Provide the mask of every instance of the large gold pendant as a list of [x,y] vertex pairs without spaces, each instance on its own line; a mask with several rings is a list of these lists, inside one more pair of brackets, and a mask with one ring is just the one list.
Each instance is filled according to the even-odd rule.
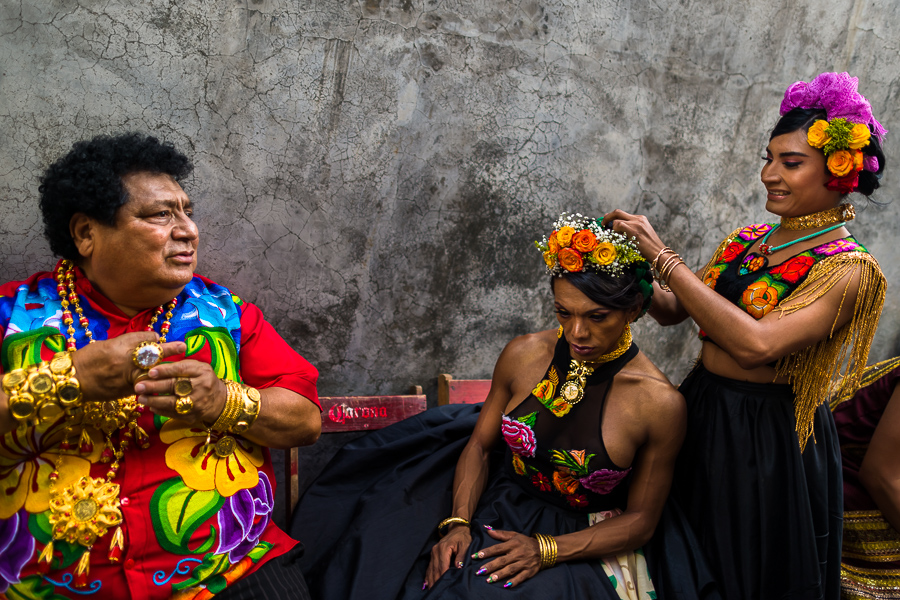
[[135,395],[116,400],[97,402],[84,402],[83,407],[84,413],[83,424],[95,427],[107,435],[111,435],[114,431],[126,427],[134,414],[135,410],[138,406]]
[[572,360],[570,366],[565,383],[562,384],[559,391],[560,395],[558,399],[570,406],[575,405],[583,399],[584,395],[584,388],[586,384],[586,378],[590,376],[594,370],[594,364]]
[[81,478],[78,482],[61,490],[54,490],[51,494],[50,504],[51,514],[49,519],[53,539],[90,547],[111,528],[121,524],[123,519],[118,498],[120,489],[118,484],[111,483],[99,478],[86,477]]

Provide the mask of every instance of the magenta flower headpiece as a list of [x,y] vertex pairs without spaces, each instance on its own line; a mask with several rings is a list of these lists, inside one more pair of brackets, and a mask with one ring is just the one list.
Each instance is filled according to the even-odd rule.
[[813,109],[824,109],[829,121],[838,118],[843,118],[852,123],[867,125],[880,142],[888,131],[873,117],[870,103],[858,91],[858,79],[845,72],[841,73],[826,72],[821,74],[808,83],[801,81],[795,82],[786,91],[779,111],[782,116],[794,108]]

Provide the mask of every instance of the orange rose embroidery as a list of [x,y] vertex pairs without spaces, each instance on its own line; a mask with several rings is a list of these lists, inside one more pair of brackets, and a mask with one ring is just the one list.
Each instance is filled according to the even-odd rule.
[[597,246],[598,242],[596,237],[589,229],[582,229],[573,236],[573,247],[580,252],[584,254],[592,252]]
[[570,272],[580,272],[583,268],[583,260],[581,254],[571,248],[566,247],[560,250],[558,257],[561,266]]
[[756,319],[760,319],[773,310],[778,301],[778,291],[772,287],[763,279],[752,284],[743,292],[742,301],[746,307],[747,312]]
[[718,269],[712,269],[707,273],[705,274],[703,282],[711,289],[715,289],[716,282],[719,277],[721,273]]

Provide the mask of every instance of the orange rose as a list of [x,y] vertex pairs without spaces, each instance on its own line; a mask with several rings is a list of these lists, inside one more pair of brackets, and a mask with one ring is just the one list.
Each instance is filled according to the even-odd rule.
[[597,247],[598,243],[596,236],[589,229],[582,229],[582,230],[573,235],[573,247],[580,252],[584,254],[590,253]]
[[549,270],[555,267],[556,261],[556,255],[549,251],[543,253],[543,257]]
[[557,231],[553,231],[550,236],[548,242],[548,247],[549,251],[553,254],[558,254],[560,247],[559,243],[557,239]]
[[562,248],[558,255],[558,259],[562,267],[571,272],[580,272],[583,268],[583,260],[581,254],[571,248]]
[[617,252],[613,244],[606,242],[602,243],[599,243],[592,253],[594,259],[600,266],[612,263],[617,257]]
[[871,132],[866,124],[854,124],[850,133],[849,146],[851,149],[858,150],[868,145],[870,141]]
[[742,297],[742,301],[745,306],[748,313],[756,319],[760,319],[773,310],[778,301],[778,291],[764,280],[759,280],[750,285],[743,293]]
[[564,495],[572,495],[579,487],[580,483],[569,475],[558,470],[553,473],[553,483],[557,490]]
[[830,124],[824,120],[818,120],[808,129],[807,136],[807,140],[809,145],[816,148],[822,148],[829,142],[831,138],[825,131]]
[[853,170],[858,172],[863,169],[864,156],[862,151],[858,150],[854,150],[851,152],[853,159]]
[[838,177],[843,177],[849,174],[853,169],[854,161],[852,155],[847,150],[839,150],[832,153],[827,160],[827,167],[832,174]]
[[569,226],[564,226],[558,231],[556,236],[560,246],[563,247],[569,247],[571,244],[572,238],[575,233],[575,229]]

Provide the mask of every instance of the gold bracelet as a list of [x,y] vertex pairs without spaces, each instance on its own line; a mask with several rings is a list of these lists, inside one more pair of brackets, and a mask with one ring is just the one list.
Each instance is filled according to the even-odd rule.
[[668,282],[668,280],[675,268],[680,264],[684,264],[683,260],[677,254],[673,257],[677,260],[673,261],[667,261],[664,267],[665,271],[660,274],[662,278]]
[[258,417],[261,405],[261,396],[258,390],[249,386],[241,385],[242,399],[241,413],[237,418],[237,422],[231,427],[230,431],[237,434],[242,434],[250,428]]
[[229,380],[224,380],[227,390],[226,401],[221,414],[211,427],[212,430],[222,433],[229,431],[236,423],[242,411],[243,405],[243,391],[240,383]]
[[65,409],[77,407],[82,398],[80,384],[75,377],[75,368],[69,353],[64,351],[55,354],[51,361],[45,361],[6,373],[2,379],[2,387],[8,398],[8,405],[10,412],[20,425],[38,417],[44,406],[59,406]]
[[471,526],[469,521],[461,517],[449,517],[440,522],[437,528],[440,538],[447,534],[446,529],[449,525],[454,524],[461,524],[467,527]]
[[666,252],[675,252],[667,246],[664,246],[658,253],[651,263],[650,263],[652,267],[658,270],[657,265],[659,258]]
[[538,541],[541,564],[541,570],[555,566],[558,554],[556,541],[553,536],[537,533],[532,536]]

